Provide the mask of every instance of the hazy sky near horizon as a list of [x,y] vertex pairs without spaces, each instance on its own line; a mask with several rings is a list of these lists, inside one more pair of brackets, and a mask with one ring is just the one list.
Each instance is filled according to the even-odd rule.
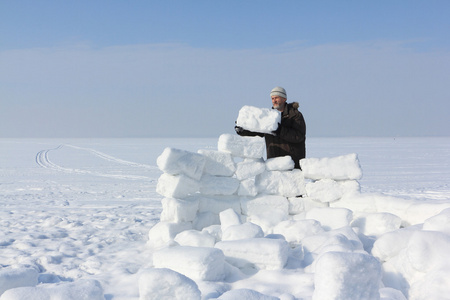
[[243,105],[271,107],[269,92],[275,86],[286,87],[289,102],[297,101],[306,120],[307,136],[449,136],[450,120],[450,0],[398,0],[362,1],[358,0],[292,1],[251,0],[245,1],[109,1],[105,0],[91,1],[14,1],[0,0],[0,137],[216,137],[223,133],[232,133],[239,110]]

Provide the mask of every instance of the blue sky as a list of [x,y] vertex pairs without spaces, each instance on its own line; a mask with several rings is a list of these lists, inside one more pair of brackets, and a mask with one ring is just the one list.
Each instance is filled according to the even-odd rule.
[[288,93],[288,101],[298,101],[306,120],[308,136],[449,136],[450,83],[450,1],[416,1],[412,0],[382,1],[72,1],[0,1],[0,137],[213,137],[232,132],[239,109],[244,105],[270,107],[269,91],[275,86],[284,86]]

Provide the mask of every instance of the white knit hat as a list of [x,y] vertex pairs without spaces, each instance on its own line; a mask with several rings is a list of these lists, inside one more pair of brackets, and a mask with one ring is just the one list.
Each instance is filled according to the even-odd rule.
[[286,98],[287,100],[287,95],[285,89],[281,87],[276,87],[272,89],[270,94],[271,98],[273,96],[279,96],[283,98]]

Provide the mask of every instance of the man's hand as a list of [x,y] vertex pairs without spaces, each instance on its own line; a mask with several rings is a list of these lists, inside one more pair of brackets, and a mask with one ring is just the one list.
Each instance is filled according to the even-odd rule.
[[239,134],[243,133],[244,129],[243,128],[239,126],[235,126],[235,130],[238,135],[241,135]]

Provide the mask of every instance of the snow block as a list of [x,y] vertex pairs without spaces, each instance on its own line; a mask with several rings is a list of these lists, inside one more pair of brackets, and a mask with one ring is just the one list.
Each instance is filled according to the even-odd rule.
[[305,178],[316,180],[323,179],[346,180],[358,180],[362,178],[362,172],[357,155],[358,154],[353,153],[351,154],[329,158],[307,158],[300,160],[300,166],[304,173]]
[[289,156],[284,156],[282,157],[278,157],[267,159],[265,163],[266,163],[266,169],[270,171],[286,171],[294,169],[295,165],[295,164],[291,157]]
[[259,214],[263,214],[268,212],[271,213],[274,211],[281,211],[283,214],[288,215],[289,208],[289,204],[286,198],[282,196],[268,195],[262,195],[255,198],[241,198],[241,203],[242,213],[247,216],[252,215]]
[[283,269],[287,261],[289,253],[289,246],[287,242],[279,239],[257,238],[250,239],[218,242],[215,247],[222,250],[226,257],[227,262],[239,268],[243,268],[254,267],[258,269],[277,270]]
[[449,234],[450,236],[450,208],[448,209],[444,209],[443,211],[436,215],[426,220],[423,225],[423,230],[437,231]]
[[165,246],[173,241],[176,235],[182,231],[192,229],[192,224],[188,222],[183,223],[179,223],[159,222],[149,230],[148,237],[147,245],[153,248],[159,248]]
[[148,269],[144,271],[139,278],[139,293],[140,297],[139,300],[160,300],[164,299],[183,300],[189,299],[194,300],[201,300],[201,293],[196,283],[191,279],[181,274],[169,269],[163,268],[154,268],[152,269]]
[[240,215],[236,213],[233,209],[229,209],[222,211],[219,215],[221,226],[221,228],[222,232],[226,230],[229,226],[236,225],[240,225],[241,223]]
[[205,165],[203,170],[204,174],[207,174],[217,176],[229,176],[231,177],[234,173],[236,169],[235,163],[231,154],[229,153],[213,150],[206,150],[202,149],[197,152],[205,157]]
[[301,243],[302,239],[308,236],[312,236],[324,232],[324,230],[319,222],[314,220],[286,220],[276,225],[273,230],[273,234],[281,234],[286,240],[288,242],[292,245],[297,245]]
[[205,165],[206,160],[204,156],[200,154],[178,149],[171,148],[167,147],[163,152],[157,159],[157,165],[161,171],[173,175],[178,175],[183,174],[188,176],[196,180],[199,180],[203,173],[203,169]]
[[200,187],[199,189],[201,194],[206,195],[230,195],[234,194],[238,190],[240,183],[236,178],[230,177],[223,177],[208,175],[203,175],[200,181]]
[[277,195],[288,197],[293,197],[306,194],[305,185],[303,174],[301,170],[295,169],[291,171],[266,171],[256,177],[256,185],[258,189],[258,192],[262,194]]
[[319,207],[328,207],[328,203],[318,202],[320,201],[315,201],[312,199],[308,197],[290,197],[288,198],[289,204],[289,214],[291,215],[295,215],[311,210],[312,208]]
[[211,212],[218,215],[223,211],[230,208],[239,214],[241,213],[241,205],[239,197],[229,196],[198,196],[199,202],[199,212]]
[[353,213],[351,210],[344,208],[337,208],[325,207],[323,208],[314,208],[306,212],[305,219],[313,219],[319,221],[324,229],[327,230],[337,229],[343,227],[349,226],[349,225],[353,218]]
[[38,285],[38,273],[35,269],[31,268],[19,267],[21,268],[4,268],[0,269],[0,296],[7,290],[19,287],[30,287]]
[[160,218],[160,222],[171,222],[175,223],[186,222],[191,222],[195,219],[199,207],[199,203],[198,199],[187,200],[171,198],[163,198],[162,203],[162,207],[163,209]]
[[216,248],[177,246],[175,247],[165,248],[153,253],[153,263],[156,268],[169,268],[194,280],[211,281],[223,281],[227,274],[227,265],[225,261],[225,257],[222,251]]
[[175,236],[174,241],[178,243],[181,246],[204,247],[214,247],[214,245],[216,241],[215,237],[206,232],[202,231],[192,230],[187,230],[181,232]]
[[8,290],[1,296],[0,300],[31,300],[29,299],[38,300],[60,299],[69,300],[104,300],[103,288],[97,280],[86,280],[80,279],[73,282],[62,282],[54,284],[41,284],[35,287],[21,287]]
[[260,174],[265,171],[266,167],[266,166],[262,159],[259,160],[247,159],[243,161],[238,163],[237,162],[235,175],[238,180],[243,180],[254,177]]
[[218,150],[221,151],[226,152],[238,157],[249,158],[259,158],[263,157],[264,152],[265,148],[265,143],[263,137],[242,137],[238,135],[223,134],[219,137],[218,144]]
[[344,192],[343,188],[337,181],[330,179],[322,179],[306,184],[306,195],[316,201],[325,202],[331,202],[335,201],[339,199],[343,196]]
[[376,300],[380,299],[379,291],[381,283],[381,267],[379,262],[373,257],[369,255],[360,253],[336,252],[328,252],[319,257],[316,266],[316,271],[314,276],[315,288],[312,299],[317,300],[355,299]]
[[237,225],[233,225],[228,227],[223,231],[222,236],[222,241],[239,240],[255,238],[260,238],[264,237],[264,233],[261,227],[255,224],[249,222],[245,222],[247,223]]
[[199,190],[200,186],[199,182],[185,175],[171,175],[167,173],[163,173],[159,178],[157,183],[156,190],[157,193],[168,198],[183,198],[191,194],[195,193]]
[[253,132],[267,133],[271,133],[277,130],[278,126],[278,123],[281,123],[281,114],[278,110],[265,108],[259,108],[251,106],[246,105],[241,108],[239,112],[238,117],[236,121],[236,125]]
[[237,192],[239,196],[255,196],[258,194],[258,190],[256,186],[256,183],[255,178],[250,178],[241,181]]
[[374,213],[370,214],[365,214],[361,215],[354,219],[350,226],[354,227],[358,227],[361,233],[367,236],[371,236],[378,237],[388,232],[394,231],[400,228],[401,224],[401,220],[399,217],[389,213]]

